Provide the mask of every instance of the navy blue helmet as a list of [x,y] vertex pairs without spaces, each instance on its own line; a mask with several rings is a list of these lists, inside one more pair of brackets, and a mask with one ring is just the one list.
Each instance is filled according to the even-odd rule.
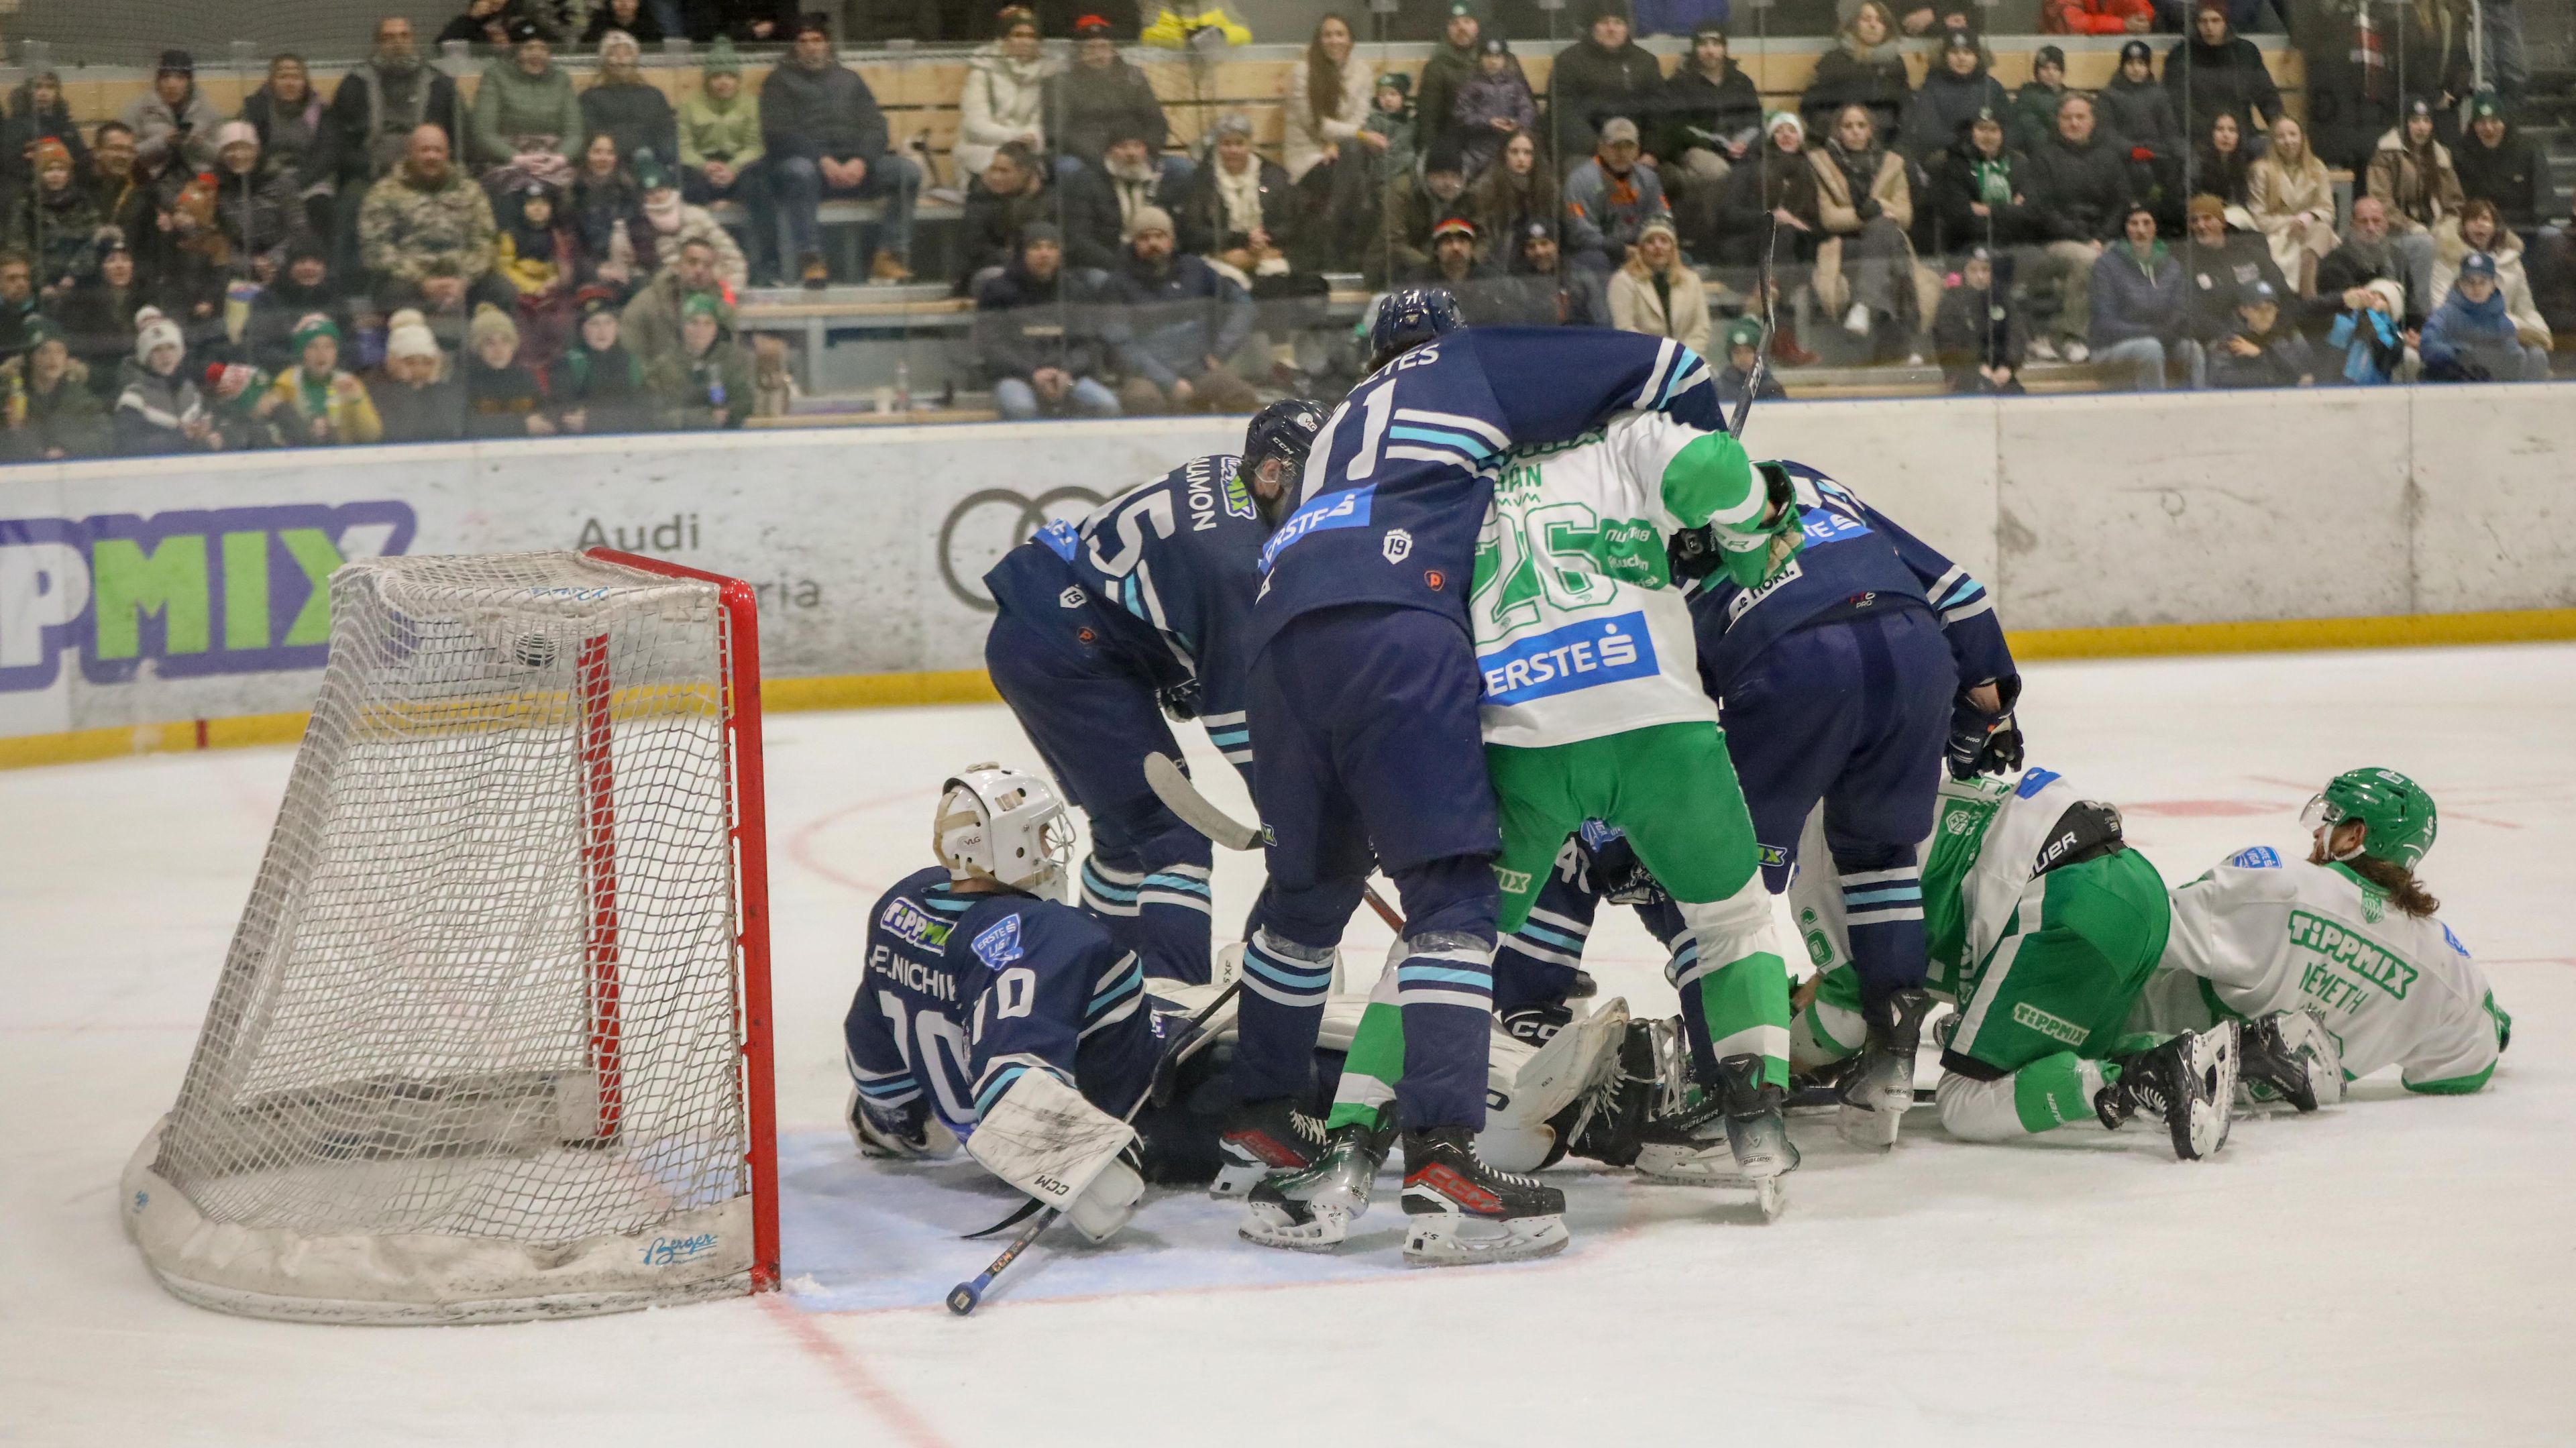
[[1413,347],[1465,326],[1455,300],[1446,289],[1435,287],[1397,289],[1383,297],[1371,325],[1369,339],[1372,371]]
[[[1302,472],[1313,443],[1328,418],[1324,409],[1311,401],[1292,398],[1271,403],[1256,413],[1247,427],[1239,471],[1252,491],[1263,518],[1274,526],[1292,507],[1297,494],[1297,476]],[[1284,463],[1285,484],[1273,496],[1263,497],[1255,476],[1261,464],[1275,457]]]

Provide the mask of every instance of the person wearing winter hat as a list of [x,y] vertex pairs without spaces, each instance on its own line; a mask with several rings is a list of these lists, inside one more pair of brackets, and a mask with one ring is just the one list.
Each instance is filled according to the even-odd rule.
[[545,372],[546,401],[558,429],[565,433],[615,434],[651,430],[656,412],[648,390],[646,367],[621,337],[620,320],[614,289],[589,286],[578,297],[580,321],[573,343]]
[[68,145],[49,137],[31,144],[31,161],[36,183],[17,198],[4,227],[7,246],[28,256],[40,297],[54,302],[96,275],[98,253],[93,242],[104,221],[90,192],[76,183],[74,162]]
[[1004,5],[995,17],[995,38],[971,52],[959,104],[958,134],[950,157],[960,189],[981,173],[1002,144],[1017,141],[1039,155],[1048,151],[1043,91],[1046,80],[1061,67],[1041,52],[1039,17],[1025,5]]
[[1534,96],[1502,35],[1487,35],[1479,44],[1478,70],[1458,88],[1448,120],[1450,134],[1458,138],[1463,148],[1465,172],[1472,178],[1485,172],[1511,136],[1534,132],[1538,114]]
[[642,209],[657,270],[675,262],[681,245],[693,239],[704,240],[715,253],[717,275],[736,294],[749,285],[748,261],[738,244],[706,207],[685,202],[679,178],[661,164],[657,154],[648,149],[635,156],[635,176],[642,195]]
[[291,339],[298,358],[297,365],[279,374],[251,411],[254,420],[267,422],[279,443],[286,446],[368,444],[381,439],[382,422],[367,389],[354,375],[338,368],[340,332],[329,316],[317,312],[299,320]]
[[1670,338],[1705,355],[1712,323],[1708,298],[1698,274],[1682,260],[1677,231],[1669,216],[1657,215],[1643,221],[1622,265],[1611,275],[1608,291],[1614,326],[1620,330]]
[[40,315],[27,326],[28,352],[0,366],[0,459],[15,461],[58,460],[102,455],[110,443],[109,411],[88,385],[86,367],[73,358],[61,327]]
[[446,359],[423,314],[407,307],[391,316],[381,377],[369,389],[382,423],[382,441],[390,443],[454,440],[462,434],[463,400],[459,380],[447,374]]
[[[1630,13],[1625,0],[1589,0],[1585,36],[1555,55],[1549,75],[1549,120],[1555,144],[1553,153],[1563,167],[1596,152],[1600,126],[1615,116],[1633,121],[1654,115],[1664,86],[1659,60],[1633,39]],[[1651,155],[1645,157],[1648,166],[1655,164]]]
[[115,451],[127,456],[158,455],[218,449],[223,445],[195,382],[184,374],[185,341],[180,325],[154,307],[138,311],[134,361],[113,411]]
[[2452,156],[2465,199],[2489,201],[2496,207],[2504,224],[2527,237],[2537,232],[2555,207],[2548,166],[2537,144],[2510,125],[2501,98],[2492,90],[2482,90],[2474,94],[2469,105],[2469,125]]
[[681,356],[666,363],[648,380],[663,408],[662,422],[681,430],[712,430],[741,428],[753,412],[756,399],[752,358],[731,335],[730,315],[715,298],[699,296],[685,302],[682,328],[683,346]]
[[[1763,328],[1759,319],[1747,316],[1735,319],[1724,331],[1725,364],[1716,379],[1717,395],[1722,405],[1730,410],[1738,404],[1751,380],[1752,369],[1757,359]],[[1758,401],[1786,400],[1786,392],[1775,370],[1765,368],[1759,386]]]
[[282,263],[288,242],[306,231],[306,215],[294,175],[286,169],[265,166],[258,134],[249,123],[237,120],[223,123],[214,133],[218,159],[215,175],[214,209],[216,221],[235,257],[249,257],[255,277],[263,283],[272,280]]
[[122,112],[122,120],[135,137],[137,161],[144,172],[153,173],[175,163],[193,172],[211,171],[216,163],[215,133],[224,121],[195,85],[193,59],[185,50],[164,50],[151,88],[133,99]]
[[2067,91],[2065,80],[2066,55],[2060,45],[2041,45],[2033,54],[2031,80],[2013,93],[2006,117],[2008,146],[2027,154],[2054,134],[2057,108]]
[[469,356],[464,363],[465,431],[470,438],[504,438],[554,435],[555,426],[542,409],[542,393],[535,376],[515,361],[520,334],[507,313],[487,303],[477,308],[469,327]]
[[665,96],[640,70],[641,48],[633,36],[612,29],[599,44],[599,74],[589,88],[581,93],[579,103],[586,136],[604,132],[616,138],[620,157],[633,167],[646,150],[663,159],[678,155],[677,117]]
[[1982,112],[2000,113],[2010,102],[2001,84],[1988,71],[1987,59],[1976,35],[1965,29],[1948,30],[1936,62],[1905,107],[1895,143],[1897,149],[1916,165],[1927,166],[1959,141],[1973,118]]
[[1372,144],[1372,172],[1380,194],[1391,179],[1411,173],[1418,159],[1422,129],[1412,102],[1412,76],[1402,71],[1389,71],[1377,76],[1372,90],[1370,111],[1360,123],[1363,133],[1382,138],[1382,143]]
[[2122,45],[2118,69],[2099,97],[2099,123],[2116,145],[2132,149],[2144,148],[2157,161],[2177,162],[2183,151],[2183,134],[2170,91],[2158,82],[2153,72],[2153,50],[2144,40],[2131,40]]
[[2400,121],[2379,139],[2366,170],[2366,193],[2382,201],[2387,209],[2391,244],[2407,259],[2409,289],[2421,296],[2430,297],[2435,248],[2433,230],[2447,220],[2455,227],[2465,197],[2448,148],[2434,138],[2435,120],[2432,102],[2421,96],[2409,98],[2400,111]]
[[670,0],[659,0],[648,6],[644,0],[601,0],[591,12],[589,19],[579,38],[581,45],[600,45],[610,34],[623,33],[640,45],[659,45],[668,33],[678,33],[678,27],[667,23],[658,10],[677,11],[678,6]]
[[550,155],[569,161],[587,136],[581,102],[569,71],[552,63],[549,33],[535,21],[523,17],[509,24],[510,50],[495,56],[483,70],[470,109],[467,150],[471,162],[479,168],[512,163],[525,154],[533,159],[522,165],[540,165],[534,158]]
[[702,206],[718,200],[734,200],[750,218],[752,242],[749,269],[767,282],[778,278],[774,208],[769,195],[758,99],[743,88],[741,63],[730,38],[719,36],[707,52],[700,85],[678,108],[676,122],[681,191],[685,201]]
[[1932,329],[1935,359],[1943,370],[1946,390],[1953,394],[2020,395],[2025,389],[2019,377],[2026,355],[2027,329],[2007,277],[1997,275],[1997,250],[1981,245],[1970,249],[1936,309]]
[[908,280],[914,205],[923,180],[920,166],[893,148],[889,123],[866,79],[835,57],[828,17],[812,12],[798,19],[789,58],[769,73],[760,92],[762,125],[784,255],[791,255],[802,285],[820,290],[832,280],[821,248],[819,209],[825,199],[848,197],[882,202],[868,280],[884,284]]

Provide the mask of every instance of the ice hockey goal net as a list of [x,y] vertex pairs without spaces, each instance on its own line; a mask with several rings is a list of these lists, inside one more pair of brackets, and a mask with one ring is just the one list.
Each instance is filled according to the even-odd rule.
[[649,559],[597,550],[484,557],[401,557],[353,562],[332,576],[329,662],[274,830],[176,1103],[138,1149],[124,1177],[124,1221],[151,1268],[182,1299],[253,1316],[357,1322],[488,1321],[621,1310],[775,1286],[777,1257],[755,600],[749,585]]

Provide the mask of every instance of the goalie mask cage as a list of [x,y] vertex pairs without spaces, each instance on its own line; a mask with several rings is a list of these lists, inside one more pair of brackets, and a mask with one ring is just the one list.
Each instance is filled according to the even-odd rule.
[[632,555],[595,550],[482,557],[399,557],[353,562],[332,575],[329,661],[276,824],[176,1103],[135,1153],[123,1180],[124,1224],[163,1285],[188,1302],[259,1317],[367,1323],[494,1321],[615,1311],[775,1287],[778,1261],[755,596],[748,584]]

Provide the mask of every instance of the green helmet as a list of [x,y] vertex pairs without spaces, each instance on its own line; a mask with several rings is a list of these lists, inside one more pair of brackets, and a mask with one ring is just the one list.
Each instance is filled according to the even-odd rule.
[[2301,817],[2309,829],[2359,820],[2367,829],[2360,853],[2412,870],[2434,844],[2438,829],[2434,801],[2424,789],[2402,773],[2382,768],[2363,768],[2340,774],[2312,799]]

